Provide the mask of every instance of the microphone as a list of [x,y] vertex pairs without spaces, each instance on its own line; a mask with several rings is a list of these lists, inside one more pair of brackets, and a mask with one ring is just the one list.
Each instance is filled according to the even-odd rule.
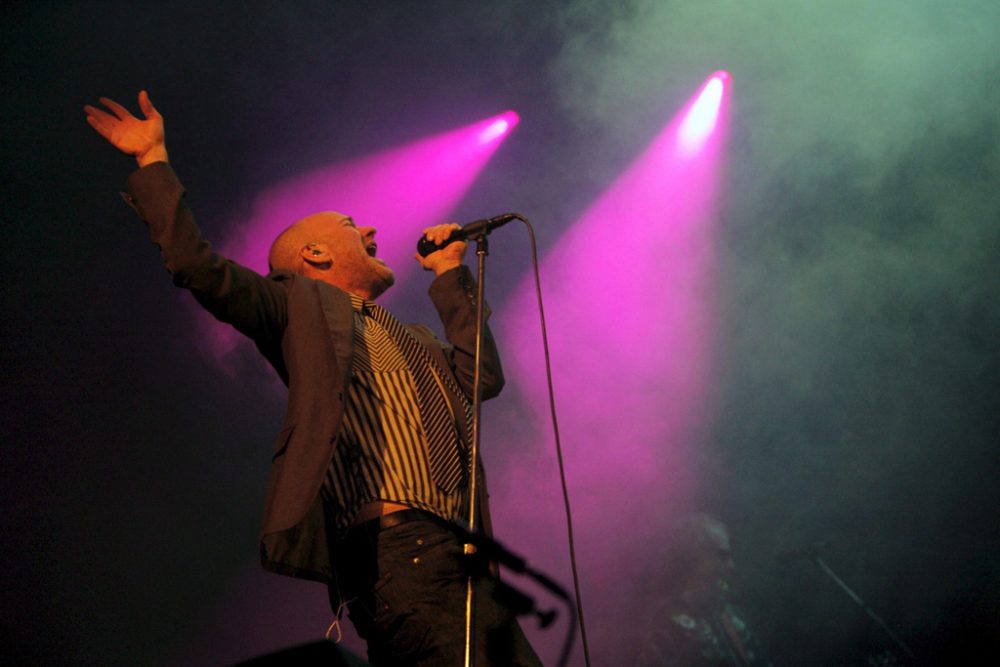
[[477,220],[464,225],[459,230],[455,230],[442,244],[436,244],[422,236],[417,244],[417,252],[423,257],[442,249],[453,242],[462,241],[489,233],[495,229],[515,219],[521,218],[517,213],[506,213],[495,217]]

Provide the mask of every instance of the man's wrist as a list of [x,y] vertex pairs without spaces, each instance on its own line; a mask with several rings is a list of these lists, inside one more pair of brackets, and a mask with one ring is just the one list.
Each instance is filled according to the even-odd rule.
[[444,274],[461,266],[463,264],[460,262],[449,262],[443,264],[435,265],[433,268],[436,277],[439,277]]
[[144,153],[136,156],[137,163],[140,168],[147,166],[156,162],[168,162],[168,155],[164,144],[153,147]]

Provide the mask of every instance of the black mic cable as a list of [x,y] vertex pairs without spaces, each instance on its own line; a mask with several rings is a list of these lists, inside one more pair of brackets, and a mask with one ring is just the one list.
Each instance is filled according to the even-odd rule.
[[556,451],[567,522],[567,532],[574,590],[583,649],[586,667],[591,667],[589,651],[576,557],[572,517],[556,409],[550,357],[537,256],[537,247],[534,232],[530,223],[522,217],[517,216],[526,226],[531,241],[532,266],[534,275],[544,354],[546,378]]

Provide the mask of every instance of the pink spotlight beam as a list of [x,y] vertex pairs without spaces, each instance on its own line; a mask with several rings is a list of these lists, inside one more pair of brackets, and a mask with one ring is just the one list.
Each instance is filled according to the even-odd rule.
[[[621,576],[608,576],[606,563],[634,563],[634,540],[697,505],[703,486],[697,447],[701,429],[712,410],[715,316],[715,216],[727,115],[727,78],[715,72],[662,128],[647,147],[552,245],[541,269],[556,394],[569,483],[581,547],[578,553],[586,590],[626,616]],[[564,549],[551,535],[561,521],[545,381],[532,279],[526,276],[512,298],[494,313],[494,329],[504,351],[506,383],[517,389],[519,404],[506,409],[510,419],[501,427],[515,431],[513,438],[537,444],[505,459],[502,451],[491,449],[491,490],[496,506],[504,508],[496,528],[518,536],[519,546],[538,561],[565,562]],[[613,645],[616,638],[609,634],[595,640]],[[690,118],[685,134],[678,133]]]
[[487,144],[503,137],[509,133],[520,121],[520,117],[516,112],[509,110],[498,117],[483,129],[479,136],[479,143],[483,145]]
[[[607,563],[635,563],[634,543],[699,505],[706,491],[698,446],[713,407],[712,398],[718,361],[715,346],[716,207],[727,122],[728,77],[714,72],[660,130],[647,147],[552,245],[541,269],[560,425],[580,548],[578,552],[584,587],[614,613],[626,617],[635,596],[623,595],[621,572],[608,576]],[[535,445],[505,459],[503,451],[491,449],[491,492],[499,512],[496,530],[517,535],[518,546],[539,562],[565,563],[564,547],[551,537],[561,521],[541,347],[532,279],[527,276],[509,301],[494,313],[494,330],[502,346],[508,387],[516,387],[519,404],[508,408],[504,428],[515,433],[498,441],[521,439]],[[614,646],[618,630],[599,628],[594,643]]]
[[315,211],[336,210],[352,216],[360,224],[378,227],[380,253],[399,274],[410,269],[413,237],[424,227],[443,222],[472,185],[490,158],[517,124],[518,115],[510,110],[463,127],[344,163],[328,166],[291,178],[264,191],[254,201],[252,219],[234,227],[234,235],[222,246],[229,257],[254,268],[264,269],[268,247],[277,233],[296,220]]
[[[678,504],[698,486],[688,448],[708,407],[705,403],[712,365],[710,344],[713,336],[714,221],[729,76],[720,71],[712,74],[624,172],[597,198],[553,247],[542,263],[556,386],[574,393],[564,401],[561,418],[569,422],[564,433],[577,451],[576,478],[599,489],[609,469],[616,469],[640,486],[646,481],[659,497],[669,492]],[[518,295],[497,314],[497,326],[506,345],[520,352],[507,363],[507,377],[528,399],[527,413],[546,404],[537,331],[530,296],[530,280],[524,280]],[[595,239],[604,238],[611,224],[627,228],[628,245],[595,254]],[[657,486],[663,475],[671,476],[672,484]],[[540,424],[548,423],[543,410],[536,415]],[[620,508],[624,514],[636,508]]]
[[703,85],[694,102],[690,105],[678,130],[677,137],[678,145],[683,155],[692,155],[701,150],[707,140],[715,130],[727,85],[730,79],[729,73],[724,71],[717,71]]
[[[267,273],[267,253],[273,239],[287,226],[306,215],[322,210],[335,210],[353,216],[359,225],[374,226],[378,229],[379,253],[402,279],[417,266],[412,258],[414,242],[423,228],[444,222],[473,184],[492,156],[517,124],[520,117],[513,111],[506,112],[448,131],[347,162],[322,167],[275,184],[255,197],[248,219],[235,220],[229,225],[231,233],[217,244],[221,252],[229,258],[262,273]],[[226,368],[223,360],[235,347],[238,336],[227,328],[220,328],[206,315],[204,336],[210,357]],[[395,291],[390,290],[386,297],[391,302]]]

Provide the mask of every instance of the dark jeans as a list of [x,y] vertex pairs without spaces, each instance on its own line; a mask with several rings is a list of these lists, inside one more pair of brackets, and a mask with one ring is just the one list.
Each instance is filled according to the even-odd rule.
[[[345,541],[334,546],[340,592],[348,604],[348,614],[359,635],[368,642],[368,660],[377,667],[404,666],[458,667],[464,664],[467,574],[463,565],[462,544],[448,528],[432,520],[416,520],[379,530],[377,520],[351,531]],[[494,599],[494,579],[486,573],[476,577],[476,665],[480,667],[541,667],[541,663],[524,636],[514,616]],[[331,585],[331,602],[335,609],[339,604],[337,589]]]

